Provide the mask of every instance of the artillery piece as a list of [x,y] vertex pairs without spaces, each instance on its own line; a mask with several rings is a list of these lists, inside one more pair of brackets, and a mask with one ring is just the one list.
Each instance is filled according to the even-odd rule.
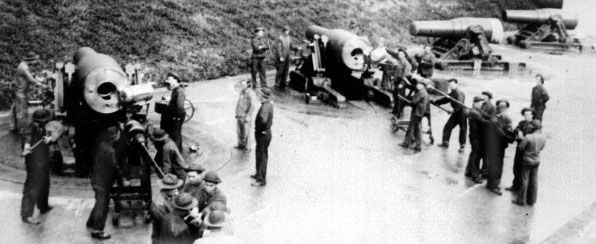
[[562,9],[546,8],[534,10],[504,10],[502,14],[503,21],[520,24],[519,32],[514,35],[507,38],[508,43],[517,45],[523,48],[532,49],[532,48],[541,49],[552,51],[577,50],[581,53],[583,47],[579,40],[571,35],[568,30],[574,30],[578,23],[578,16],[573,16],[563,15]]
[[[510,68],[510,63],[501,61],[502,57],[494,54],[488,42],[499,43],[503,38],[504,34],[502,24],[500,20],[493,18],[458,18],[444,21],[414,21],[409,27],[410,34],[414,36],[423,36],[436,38],[431,45],[431,49],[437,58],[436,68],[441,69],[455,69],[472,70],[479,62],[481,70],[487,70],[508,71]],[[519,66],[524,67],[524,63]]]
[[368,84],[365,80],[372,76],[367,63],[366,58],[373,48],[367,39],[342,29],[329,29],[314,25],[308,27],[305,34],[307,46],[302,52],[300,61],[295,70],[290,72],[290,88],[305,93],[307,103],[313,95],[325,102],[337,107],[344,107],[346,99],[359,99],[373,91],[373,96],[382,96],[382,100],[391,100],[390,94]]
[[53,106],[58,118],[63,120],[64,127],[69,128],[67,142],[62,144],[60,149],[61,155],[74,155],[75,171],[77,175],[83,176],[88,173],[92,164],[92,154],[100,135],[100,132],[109,127],[132,120],[146,121],[149,102],[152,98],[154,89],[150,83],[134,85],[127,75],[113,58],[107,55],[99,53],[88,47],[84,47],[77,50],[73,56],[73,64],[69,63],[65,65],[59,62],[56,66],[55,98]]

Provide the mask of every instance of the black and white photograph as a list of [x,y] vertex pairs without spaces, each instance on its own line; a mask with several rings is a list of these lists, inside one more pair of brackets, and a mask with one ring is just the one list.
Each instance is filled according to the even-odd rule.
[[21,244],[352,244],[418,243],[431,244],[596,244],[596,38],[596,0],[81,0],[0,0],[0,220],[0,243]]

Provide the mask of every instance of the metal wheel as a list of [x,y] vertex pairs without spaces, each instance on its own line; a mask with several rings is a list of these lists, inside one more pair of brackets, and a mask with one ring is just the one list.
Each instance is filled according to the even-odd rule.
[[191,120],[194,115],[195,111],[195,109],[194,105],[190,100],[186,99],[184,103],[184,109],[186,114],[185,116],[184,123],[186,123]]

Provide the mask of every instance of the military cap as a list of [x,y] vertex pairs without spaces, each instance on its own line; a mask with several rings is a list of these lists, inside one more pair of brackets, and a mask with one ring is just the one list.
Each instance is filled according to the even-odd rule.
[[269,99],[271,95],[272,92],[270,88],[266,87],[264,87],[260,89],[260,96],[266,99]]
[[484,99],[480,96],[476,96],[473,98],[473,102],[475,103],[484,101]]
[[28,52],[23,58],[24,61],[29,62],[37,62],[39,58],[39,54],[38,56],[35,52]]
[[43,109],[39,109],[33,112],[33,120],[39,123],[43,123],[48,122],[51,118],[51,114],[49,110]]
[[540,79],[541,83],[544,84],[544,76],[541,74],[537,74],[535,77]]
[[158,128],[154,130],[152,134],[152,137],[154,141],[164,141],[167,137],[168,136],[164,130],[160,128]]
[[183,169],[188,172],[194,171],[199,173],[205,171],[205,168],[199,164],[195,163],[190,163],[188,168]]
[[213,228],[219,228],[223,227],[226,223],[226,215],[225,211],[221,210],[213,210],[215,211],[210,211],[206,217],[204,222],[205,226]]
[[529,107],[526,107],[521,110],[521,114],[524,115],[524,113],[528,111],[532,112],[533,115],[535,113],[533,108]]
[[254,31],[255,33],[261,31],[265,31],[265,28],[260,26],[256,28],[255,29]]
[[291,29],[290,28],[288,25],[284,25],[283,28],[284,31],[287,30]]
[[180,82],[180,78],[179,78],[178,74],[172,71],[171,71],[166,74],[166,78],[168,77],[172,77],[176,79],[179,83]]
[[448,80],[448,83],[453,82],[457,84],[458,82],[458,80],[454,78],[452,78]]
[[183,183],[183,181],[176,176],[177,175],[167,173],[169,174],[164,175],[164,177],[158,183],[159,187],[162,189],[175,189],[180,187]]
[[480,94],[488,96],[489,99],[492,99],[493,98],[493,94],[489,91],[484,91]]
[[510,104],[508,100],[504,99],[501,99],[495,102],[497,103],[495,103],[497,106],[501,103],[505,103],[505,107],[508,108],[510,107]]
[[218,174],[214,171],[210,170],[205,175],[203,179],[204,181],[217,184],[221,183],[221,180]]
[[172,202],[174,207],[181,210],[190,210],[198,205],[198,200],[191,195],[191,194],[184,192],[175,197],[173,201]]

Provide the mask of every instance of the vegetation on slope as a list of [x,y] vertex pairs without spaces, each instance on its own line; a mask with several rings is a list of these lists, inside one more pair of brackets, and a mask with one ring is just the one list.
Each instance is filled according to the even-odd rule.
[[31,50],[40,54],[44,63],[50,68],[53,61],[68,61],[77,47],[88,46],[114,57],[122,63],[138,62],[150,69],[154,79],[160,79],[167,70],[175,70],[189,81],[194,81],[232,75],[248,71],[247,61],[250,37],[254,28],[259,25],[267,27],[270,38],[278,34],[274,33],[286,24],[292,27],[295,42],[301,40],[307,26],[314,24],[332,28],[343,28],[371,38],[374,43],[382,37],[387,40],[387,45],[392,45],[425,41],[412,38],[407,32],[407,26],[412,20],[427,19],[445,19],[464,16],[498,17],[501,7],[512,8],[527,8],[532,6],[527,1],[507,0],[325,0],[318,1],[300,0],[147,0],[133,1],[111,0],[0,0],[0,101],[0,109],[7,108],[11,95],[10,83],[14,82],[15,67],[24,53]]

